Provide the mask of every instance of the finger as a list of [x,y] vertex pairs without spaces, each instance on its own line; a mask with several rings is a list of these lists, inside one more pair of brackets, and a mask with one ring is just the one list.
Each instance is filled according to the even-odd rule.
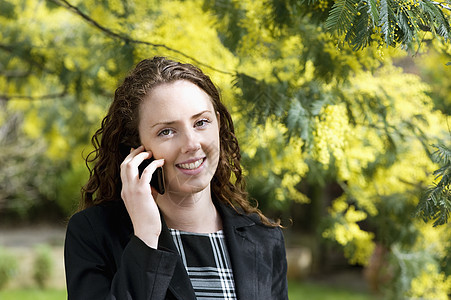
[[147,159],[151,157],[151,153],[147,152],[140,152],[134,156],[124,161],[121,165],[121,176],[123,180],[131,180],[135,179],[139,177],[139,171],[138,166],[146,159]]
[[150,183],[151,180],[155,171],[158,167],[162,167],[164,164],[164,159],[157,159],[159,160],[155,160],[144,169],[142,174],[141,175],[141,179],[142,181]]
[[135,167],[137,168],[143,161],[152,157],[152,153],[149,151],[147,152],[141,152],[135,155],[128,163],[129,166],[130,164],[133,168]]
[[143,152],[144,148],[145,147],[141,145],[141,146],[135,149],[136,148],[131,148],[130,151],[129,155],[126,156],[121,165],[124,164],[126,164],[132,160],[138,153]]

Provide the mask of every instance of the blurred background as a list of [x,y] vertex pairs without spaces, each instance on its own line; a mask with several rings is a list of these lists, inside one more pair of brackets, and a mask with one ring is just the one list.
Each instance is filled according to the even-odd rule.
[[77,209],[81,189],[89,175],[83,158],[93,149],[90,140],[105,114],[116,88],[128,71],[140,60],[157,55],[195,64],[208,74],[221,90],[224,102],[231,112],[240,144],[250,197],[266,215],[282,221],[286,240],[290,299],[449,299],[451,292],[451,229],[448,221],[451,205],[449,184],[451,171],[451,89],[450,2],[371,0],[367,1],[223,0],[150,1],[146,0],[0,0],[0,299],[62,299],[66,297],[63,261],[63,246],[66,221]]

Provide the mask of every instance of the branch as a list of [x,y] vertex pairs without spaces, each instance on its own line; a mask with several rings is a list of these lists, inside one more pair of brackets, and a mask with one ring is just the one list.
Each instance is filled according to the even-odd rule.
[[450,7],[442,2],[431,2],[432,4],[437,5],[447,10],[451,11],[451,7]]
[[7,70],[3,71],[0,71],[0,76],[3,76],[7,78],[21,78],[26,77],[31,74],[31,71],[17,70]]
[[81,11],[78,7],[74,6],[65,0],[47,0],[52,2],[73,12],[78,15],[90,24],[112,38],[119,39],[125,41],[126,43],[141,44],[158,48],[163,48],[167,50],[178,54],[196,63],[197,65],[206,67],[214,71],[225,74],[230,75],[236,75],[230,72],[217,69],[205,63],[199,61],[193,57],[188,55],[181,51],[167,46],[163,44],[157,44],[146,41],[138,40],[132,38],[123,33],[115,32],[103,26],[86,14]]
[[0,50],[3,50],[10,53],[15,56],[26,62],[31,66],[36,66],[39,70],[52,74],[55,72],[45,67],[45,65],[40,63],[35,60],[29,55],[19,55],[13,45],[3,44],[0,43]]
[[38,96],[20,95],[16,95],[0,94],[0,100],[7,101],[12,100],[10,99],[23,100],[31,100],[35,101],[40,100],[45,100],[59,98],[63,97],[67,95],[67,91],[63,91],[63,92],[51,94],[42,95]]

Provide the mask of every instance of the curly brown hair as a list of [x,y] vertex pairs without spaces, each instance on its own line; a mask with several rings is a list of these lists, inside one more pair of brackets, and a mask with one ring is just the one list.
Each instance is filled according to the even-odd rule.
[[126,77],[121,85],[116,89],[114,99],[107,114],[103,120],[100,128],[96,131],[91,140],[95,149],[86,157],[85,161],[90,173],[90,178],[82,190],[82,197],[79,210],[109,201],[117,201],[121,199],[122,183],[120,177],[120,165],[129,153],[131,147],[137,147],[141,144],[138,132],[139,116],[139,107],[145,97],[151,90],[159,85],[185,79],[198,86],[210,96],[215,110],[219,115],[220,121],[220,153],[218,166],[211,182],[213,197],[218,200],[233,207],[236,211],[239,206],[246,214],[257,213],[264,224],[272,226],[277,225],[270,221],[255,207],[249,203],[245,189],[245,184],[240,163],[240,149],[234,131],[234,127],[230,114],[221,101],[219,91],[208,76],[203,73],[200,69],[190,64],[185,64],[162,57],[155,57],[151,59],[146,59],[140,62],[136,66]]

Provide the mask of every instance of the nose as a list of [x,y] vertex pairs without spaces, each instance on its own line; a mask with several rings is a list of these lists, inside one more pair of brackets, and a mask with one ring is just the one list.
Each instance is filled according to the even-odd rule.
[[184,137],[183,144],[181,148],[182,153],[186,153],[195,152],[201,148],[200,143],[200,139],[198,135],[194,132],[190,130],[189,130],[185,132]]

